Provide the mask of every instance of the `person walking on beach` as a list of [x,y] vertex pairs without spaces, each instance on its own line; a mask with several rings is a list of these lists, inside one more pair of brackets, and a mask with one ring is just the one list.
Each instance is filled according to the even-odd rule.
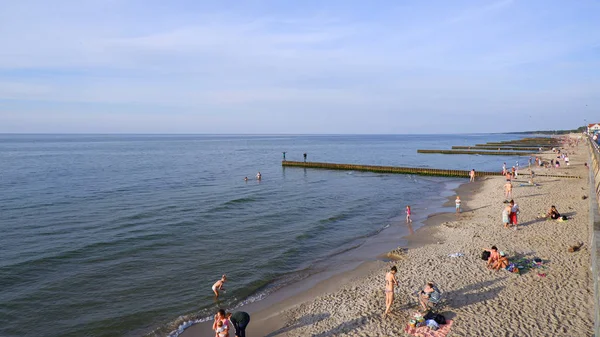
[[213,292],[215,293],[217,299],[219,296],[219,290],[224,290],[223,287],[224,283],[226,280],[227,279],[225,274],[223,274],[221,279],[214,283],[214,284],[212,287]]
[[512,199],[512,183],[509,181],[507,181],[504,186],[505,194],[505,200],[507,201],[511,199]]
[[408,223],[412,222],[411,215],[411,208],[410,206],[406,206],[406,222]]
[[507,172],[506,167],[506,163],[503,163],[502,170],[502,175],[506,175]]
[[457,196],[455,200],[456,212],[457,216],[461,211],[461,200],[459,196]]
[[246,337],[245,330],[248,325],[250,321],[250,316],[247,312],[237,311],[239,312],[229,313],[226,315],[234,327],[235,331],[235,337]]
[[397,266],[392,266],[390,270],[386,273],[385,278],[385,287],[386,305],[386,309],[383,316],[386,317],[390,313],[392,304],[393,304],[395,287],[398,285],[398,282],[394,275],[397,273]]

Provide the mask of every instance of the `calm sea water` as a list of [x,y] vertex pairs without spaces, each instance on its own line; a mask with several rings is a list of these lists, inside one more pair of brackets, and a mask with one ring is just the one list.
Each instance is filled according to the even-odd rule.
[[[440,185],[447,179],[369,173],[281,168],[282,151],[287,151],[287,160],[302,160],[302,153],[307,152],[309,161],[320,161],[458,169],[500,170],[502,161],[513,162],[516,158],[456,155],[417,155],[416,148],[439,148],[518,138],[514,135],[280,136],[0,135],[0,336],[134,336],[152,333],[165,336],[184,317],[200,317],[218,306],[233,306],[260,299],[278,286],[301,278],[313,272],[315,263],[358,246],[402,215],[406,204],[416,205],[413,213],[425,212],[418,207],[440,195]],[[221,303],[215,304],[210,287],[225,272],[229,278]],[[264,179],[260,183],[253,178],[260,170]]]

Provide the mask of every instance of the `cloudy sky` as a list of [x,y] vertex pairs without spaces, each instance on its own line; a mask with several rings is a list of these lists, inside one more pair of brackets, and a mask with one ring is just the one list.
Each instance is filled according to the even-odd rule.
[[449,133],[517,131],[521,130],[573,128],[600,119],[600,2],[593,0],[565,1],[561,0],[389,1],[313,0],[292,1],[108,0],[0,0],[0,132],[129,133]]

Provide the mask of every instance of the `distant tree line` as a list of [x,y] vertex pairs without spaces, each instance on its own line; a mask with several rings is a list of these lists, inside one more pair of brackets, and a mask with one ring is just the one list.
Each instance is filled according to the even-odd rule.
[[583,126],[576,129],[568,130],[539,130],[535,131],[513,132],[509,132],[509,134],[540,134],[557,135],[573,133],[580,133],[588,130],[586,126]]

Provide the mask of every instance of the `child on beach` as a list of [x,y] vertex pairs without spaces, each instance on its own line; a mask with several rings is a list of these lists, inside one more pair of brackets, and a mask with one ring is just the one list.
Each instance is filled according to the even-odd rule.
[[512,199],[512,185],[510,181],[507,181],[504,186],[505,192],[505,200],[509,201],[509,198]]
[[520,212],[519,207],[514,201],[515,200],[510,200],[510,202],[509,204],[511,208],[510,215],[510,221],[512,225],[513,227],[514,225],[514,230],[517,230],[518,224],[517,216],[519,212]]
[[511,207],[510,204],[508,204],[504,206],[502,213],[502,221],[504,225],[505,228],[509,228],[510,220]]
[[214,283],[214,284],[212,287],[213,292],[215,293],[217,299],[219,296],[219,290],[223,290],[224,292],[223,285],[226,280],[226,275],[224,274],[220,280]]
[[215,337],[228,337],[229,334],[227,328],[223,323],[223,321],[218,321],[217,324],[216,334]]
[[406,208],[406,222],[408,223],[412,222],[411,215],[411,210],[410,206],[407,205]]
[[455,201],[456,209],[456,214],[459,214],[461,211],[461,200],[459,196],[457,196]]

